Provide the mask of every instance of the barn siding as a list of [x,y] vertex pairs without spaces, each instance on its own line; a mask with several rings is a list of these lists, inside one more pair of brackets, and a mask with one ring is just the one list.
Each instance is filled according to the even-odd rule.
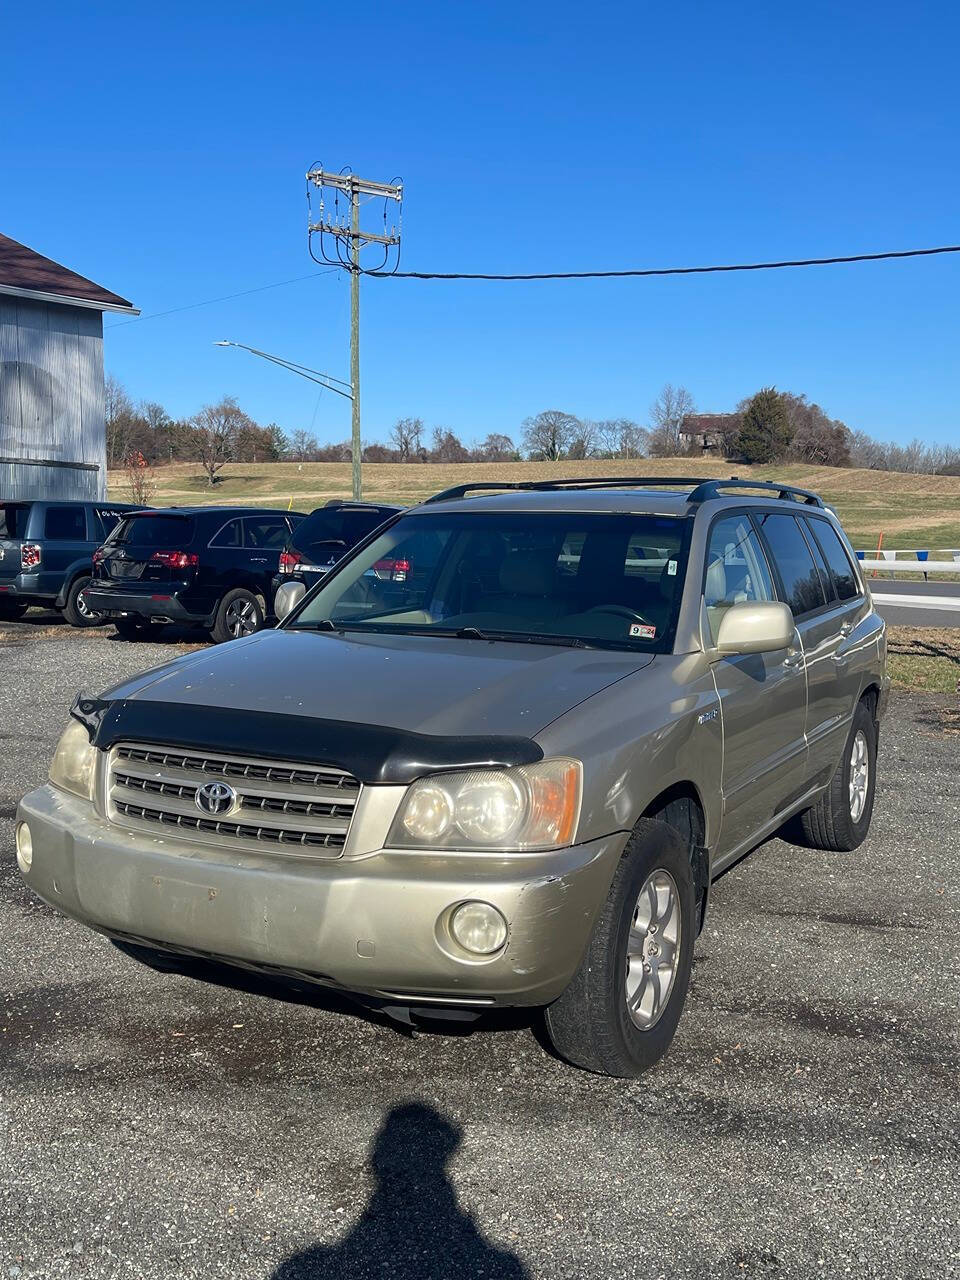
[[[0,495],[0,499],[49,497],[58,498],[105,498],[105,447],[102,315],[99,311],[0,295],[0,460]],[[36,465],[41,461],[68,464],[56,466]],[[87,464],[83,469],[71,467],[71,463]]]

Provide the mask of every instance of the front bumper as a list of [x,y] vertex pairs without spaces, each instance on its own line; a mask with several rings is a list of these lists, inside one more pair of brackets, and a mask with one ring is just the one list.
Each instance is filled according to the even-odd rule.
[[[579,965],[627,837],[624,833],[538,856],[427,855],[383,850],[363,858],[322,861],[247,854],[132,833],[100,816],[92,805],[47,784],[22,799],[17,820],[29,824],[34,858],[25,880],[40,897],[72,917],[109,936],[283,972],[361,995],[413,1004],[540,1005],[555,999],[567,986]],[[497,906],[508,922],[508,943],[492,958],[478,958],[460,950],[439,923],[451,904],[475,898]]]
[[152,590],[129,591],[98,587],[94,584],[84,589],[83,596],[89,608],[101,616],[108,618],[133,615],[149,620],[166,620],[187,625],[212,625],[213,617],[208,613],[184,603],[175,588],[171,588],[162,583],[157,583]]

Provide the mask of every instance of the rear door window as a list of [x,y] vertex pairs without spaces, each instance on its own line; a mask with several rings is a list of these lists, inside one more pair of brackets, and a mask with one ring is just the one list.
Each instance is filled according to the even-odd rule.
[[248,549],[282,549],[290,533],[284,517],[253,517],[245,520],[245,544]]
[[826,520],[816,519],[808,522],[825,557],[840,601],[844,601],[860,596],[860,587],[856,572],[837,532]]
[[105,507],[95,508],[96,519],[100,527],[100,535],[105,539],[111,534],[126,513],[121,510]]
[[814,611],[828,603],[820,572],[794,515],[775,513],[760,513],[756,518],[769,547],[782,584],[785,599],[796,619]]
[[243,528],[240,518],[229,521],[215,533],[209,544],[212,548],[238,548],[243,546]]
[[26,537],[27,526],[31,505],[22,503],[0,504],[0,538],[11,539],[21,539]]
[[46,509],[44,528],[44,538],[49,541],[86,541],[86,513],[83,507],[52,506]]

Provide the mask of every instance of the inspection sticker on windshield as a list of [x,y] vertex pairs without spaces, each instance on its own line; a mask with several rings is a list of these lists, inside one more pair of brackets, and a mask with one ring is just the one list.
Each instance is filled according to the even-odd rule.
[[629,626],[629,637],[652,640],[656,638],[656,629],[655,625],[634,623]]
[[676,576],[678,564],[676,560],[670,559],[667,564],[667,576]]

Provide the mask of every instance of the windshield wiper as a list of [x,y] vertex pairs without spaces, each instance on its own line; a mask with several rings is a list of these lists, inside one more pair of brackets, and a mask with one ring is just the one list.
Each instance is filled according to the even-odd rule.
[[584,648],[593,647],[589,642],[579,637],[561,634],[545,633],[518,632],[499,630],[484,630],[471,626],[466,626],[453,633],[458,638],[491,641],[497,640],[509,642],[557,645],[563,647]]

